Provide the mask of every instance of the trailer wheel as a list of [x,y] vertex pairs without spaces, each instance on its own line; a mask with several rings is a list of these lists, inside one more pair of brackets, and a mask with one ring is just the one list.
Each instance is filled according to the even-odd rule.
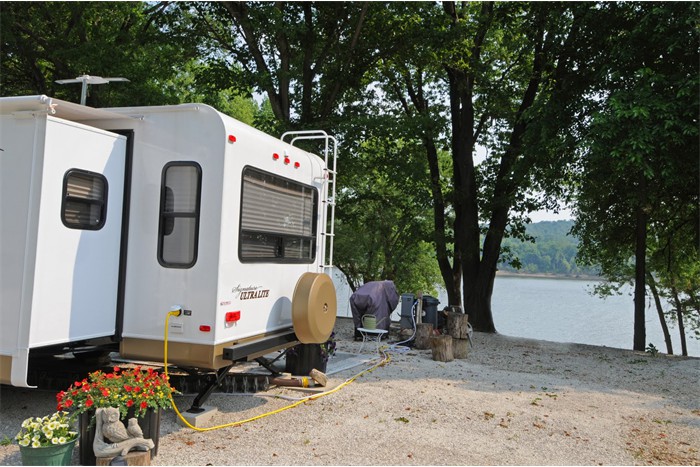
[[306,272],[299,278],[294,292],[292,304],[292,319],[294,330],[299,341],[306,344],[313,343],[325,343],[332,333],[336,319],[337,302],[335,288],[331,279],[327,274]]

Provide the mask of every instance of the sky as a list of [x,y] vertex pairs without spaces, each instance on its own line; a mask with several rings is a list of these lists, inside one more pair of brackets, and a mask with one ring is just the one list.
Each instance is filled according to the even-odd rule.
[[548,211],[537,211],[530,214],[530,217],[533,223],[544,221],[568,220],[572,220],[573,216],[571,210],[567,209],[562,209],[558,214]]

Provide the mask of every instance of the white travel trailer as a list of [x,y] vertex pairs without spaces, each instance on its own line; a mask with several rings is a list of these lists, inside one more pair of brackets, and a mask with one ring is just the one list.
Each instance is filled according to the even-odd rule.
[[[291,144],[269,136],[202,104],[168,106],[96,109],[42,96],[0,98],[0,383],[32,387],[28,379],[34,355],[47,355],[80,347],[117,348],[123,358],[163,362],[165,319],[171,309],[182,311],[169,322],[168,361],[179,366],[217,370],[297,343],[324,343],[334,327],[336,312],[335,288],[326,272],[332,263],[336,140],[322,132],[301,132],[289,135]],[[293,145],[298,139],[316,139],[326,150],[322,159]]]

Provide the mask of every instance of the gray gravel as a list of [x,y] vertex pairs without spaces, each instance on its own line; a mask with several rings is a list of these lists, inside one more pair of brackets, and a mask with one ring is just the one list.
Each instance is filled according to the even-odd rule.
[[[159,451],[153,465],[628,465],[647,464],[700,465],[700,359],[649,355],[620,349],[557,343],[477,333],[469,359],[444,363],[432,361],[430,351],[390,352],[391,361],[334,393],[271,416],[239,426],[199,433],[176,423],[175,411],[166,412],[162,423]],[[13,437],[25,417],[52,413],[55,409],[55,392],[2,387],[0,394],[0,437]],[[214,394],[208,402],[220,409],[211,425],[241,420],[285,407],[290,401],[272,397]],[[341,318],[336,326],[341,353],[357,353],[360,344],[352,341],[352,322]],[[14,444],[0,447],[0,465],[21,465],[18,447]],[[364,364],[329,376],[331,388],[369,366]],[[274,388],[265,394],[295,398],[306,395],[297,390]],[[188,409],[193,397],[179,396],[175,401],[182,410]],[[72,463],[78,464],[77,449]]]

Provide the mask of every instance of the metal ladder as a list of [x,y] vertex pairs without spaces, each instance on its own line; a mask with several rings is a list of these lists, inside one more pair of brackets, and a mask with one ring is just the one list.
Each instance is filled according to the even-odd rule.
[[[333,265],[334,227],[336,200],[337,146],[337,141],[335,137],[328,135],[324,130],[307,130],[303,131],[290,131],[283,134],[280,138],[283,142],[287,136],[291,137],[289,144],[293,145],[298,140],[324,140],[324,157],[325,163],[323,175],[319,181],[323,184],[322,195],[322,203],[325,205],[322,213],[322,221],[323,229],[321,233],[323,240],[321,252],[321,264],[319,264],[319,269],[324,270],[330,275]],[[332,142],[332,149],[330,146]]]

